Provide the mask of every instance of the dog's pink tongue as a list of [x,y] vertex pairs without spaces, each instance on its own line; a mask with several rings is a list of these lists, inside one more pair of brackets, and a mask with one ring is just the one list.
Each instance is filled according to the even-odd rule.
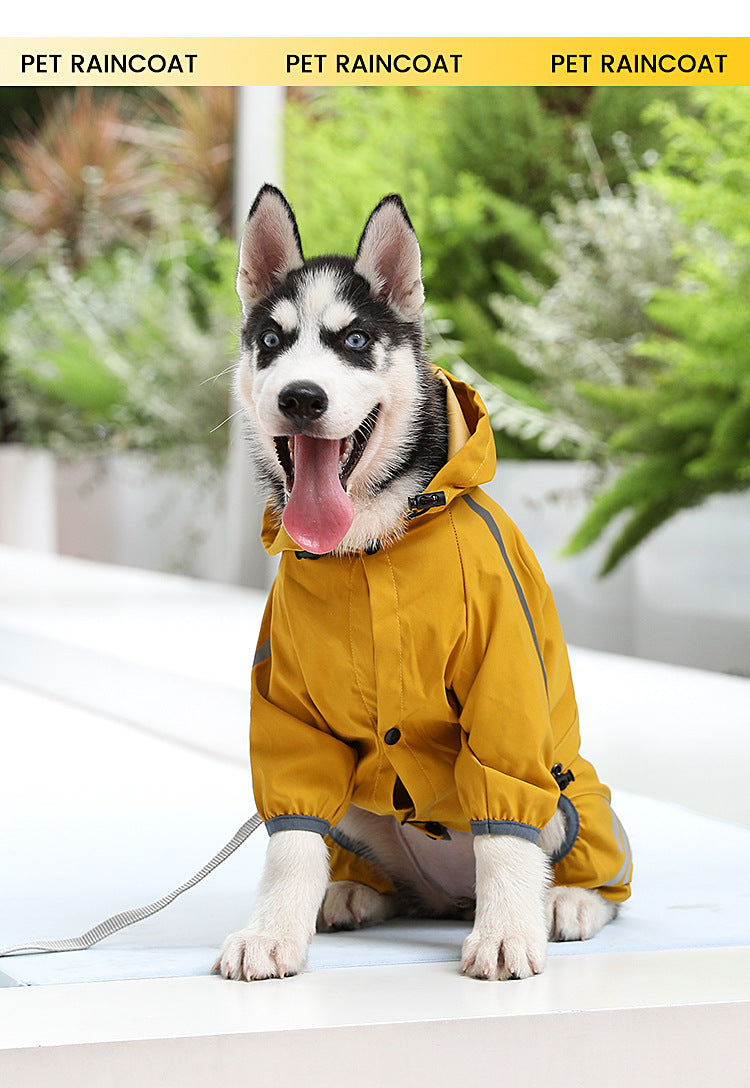
[[317,439],[298,434],[294,440],[294,484],[282,518],[283,526],[291,538],[304,549],[316,554],[324,554],[331,551],[343,540],[353,521],[353,505],[340,483],[338,472],[340,440]]

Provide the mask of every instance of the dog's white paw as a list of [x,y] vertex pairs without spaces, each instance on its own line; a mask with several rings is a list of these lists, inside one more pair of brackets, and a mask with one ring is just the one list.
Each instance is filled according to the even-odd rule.
[[478,979],[495,980],[524,979],[543,972],[546,963],[547,947],[546,937],[542,931],[536,931],[530,927],[527,932],[521,931],[502,934],[473,929],[463,943],[461,965],[463,973]]
[[474,928],[463,943],[461,964],[463,973],[479,979],[499,980],[528,978],[544,970],[547,952],[547,934],[545,914],[545,902],[549,876],[549,868],[545,854],[534,842],[512,835],[480,835],[473,838],[476,861],[476,917]]
[[306,964],[309,941],[286,936],[269,936],[244,929],[230,935],[226,939],[213,970],[228,979],[249,981],[292,976],[303,970]]
[[606,924],[617,915],[617,905],[603,898],[597,891],[571,886],[555,886],[550,891],[547,903],[547,915],[549,939],[555,941],[574,941],[590,939]]
[[318,931],[328,931],[360,928],[377,924],[394,915],[396,910],[394,897],[382,894],[368,886],[354,881],[338,881],[330,883],[318,915],[317,926]]

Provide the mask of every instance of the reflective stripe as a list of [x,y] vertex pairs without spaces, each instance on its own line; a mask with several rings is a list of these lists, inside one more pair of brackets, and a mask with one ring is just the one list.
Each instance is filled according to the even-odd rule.
[[262,645],[257,648],[253,661],[253,668],[258,664],[266,660],[271,657],[270,640],[270,636]]
[[[613,833],[617,841],[619,847],[625,858],[624,862],[616,876],[600,885],[602,887],[613,886],[630,882],[630,871],[632,868],[632,853],[627,834],[611,806],[609,805],[612,821]],[[628,878],[625,881],[626,874]]]
[[503,559],[510,574],[527,621],[534,644],[544,679],[545,689],[548,693],[548,685],[546,672],[530,610],[521,586],[511,564],[499,529],[491,514],[465,493],[462,497],[472,510],[484,520],[498,545]]

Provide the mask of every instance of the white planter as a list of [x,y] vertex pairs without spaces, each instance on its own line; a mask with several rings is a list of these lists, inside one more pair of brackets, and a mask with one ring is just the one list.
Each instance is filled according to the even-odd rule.
[[638,605],[635,632],[635,653],[642,657],[750,676],[750,492],[735,495],[713,496],[700,507],[680,513],[651,536],[636,553],[636,584]]
[[57,534],[55,500],[55,459],[48,450],[28,448],[21,444],[0,445],[0,543],[45,551],[55,551],[57,544]]
[[713,497],[697,509],[682,512],[651,536],[603,580],[596,576],[614,532],[578,557],[562,558],[558,553],[580,523],[589,503],[586,489],[592,478],[590,467],[580,462],[499,462],[496,476],[487,489],[517,524],[536,553],[553,592],[568,642],[585,647],[629,654],[649,659],[750,676],[750,493]]
[[[597,577],[610,536],[578,557],[562,558],[560,552],[588,509],[592,469],[583,463],[506,461],[499,464],[496,477],[486,488],[517,524],[535,552],[553,591],[567,640],[574,645],[664,661],[750,675],[750,494],[713,498],[702,507],[677,516],[645,542],[607,578]],[[235,500],[227,504],[225,481],[209,492],[182,476],[150,472],[146,458],[131,455],[109,458],[97,469],[91,462],[58,466],[58,548],[63,554],[155,570],[179,572],[223,582],[237,577],[229,537],[234,534],[247,547],[257,547],[257,527],[244,526],[241,536],[237,535]],[[44,492],[40,483],[21,484],[21,473],[16,471],[10,507],[15,543],[22,523],[31,524],[32,517],[19,514],[22,499]],[[48,544],[51,538],[49,503],[46,518]],[[0,532],[9,517],[0,515]],[[47,458],[47,479],[52,475]]]
[[196,576],[220,581],[226,579],[226,500],[223,480],[210,489],[182,475],[154,471],[147,458],[137,454],[123,454],[103,459],[64,464],[59,467],[58,504],[59,549],[62,554],[123,565]]

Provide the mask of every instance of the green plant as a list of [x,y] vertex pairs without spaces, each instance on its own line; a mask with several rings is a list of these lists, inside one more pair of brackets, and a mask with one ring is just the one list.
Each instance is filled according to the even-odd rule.
[[449,300],[461,294],[484,301],[492,289],[513,291],[520,287],[519,270],[529,268],[543,276],[541,252],[547,241],[533,211],[493,188],[468,166],[454,169],[447,150],[451,137],[449,100],[443,89],[379,88],[341,88],[290,101],[286,125],[286,188],[300,220],[306,254],[353,250],[368,214],[383,195],[394,190],[402,192],[421,241],[426,288],[432,299]]
[[1,334],[3,317],[7,317],[25,299],[25,288],[23,280],[9,274],[0,271],[0,444],[22,442],[24,436],[15,406],[11,389],[12,384],[10,360],[4,345]]
[[74,268],[80,269],[87,261],[120,244],[142,245],[152,227],[148,208],[159,176],[155,165],[145,152],[122,138],[134,109],[133,99],[111,92],[98,101],[89,88],[80,88],[53,100],[34,135],[9,139],[6,144],[13,159],[0,176],[0,265],[24,269],[43,259],[46,247],[51,246]]
[[154,117],[148,121],[146,111],[123,131],[130,142],[150,151],[163,177],[163,182],[179,193],[191,207],[197,204],[212,209],[222,236],[233,236],[235,112],[235,89],[230,87],[177,87],[153,91],[148,101]]
[[446,184],[438,149],[444,128],[441,90],[392,87],[372,88],[345,87],[289,96],[285,120],[285,189],[298,215],[306,255],[327,252],[353,252],[367,216],[382,196],[400,190],[411,210],[411,187],[414,176],[425,172],[432,181],[432,192],[444,192]]
[[[345,88],[291,98],[287,120],[286,188],[299,219],[306,254],[335,250],[352,253],[368,213],[383,195],[394,190],[402,192],[420,240],[426,293],[440,319],[450,322],[467,365],[509,387],[527,380],[526,370],[496,336],[497,321],[486,301],[493,292],[514,292],[528,298],[523,272],[530,269],[541,280],[549,273],[542,257],[549,240],[533,211],[493,189],[470,169],[454,170],[446,157],[451,140],[452,118],[444,89],[376,88]],[[534,452],[534,443],[505,435],[503,449],[508,456]]]
[[652,380],[642,387],[589,391],[619,422],[608,443],[612,459],[623,467],[615,481],[597,496],[568,548],[575,553],[590,545],[616,517],[624,522],[608,553],[602,572],[608,571],[659,526],[679,511],[695,506],[713,494],[750,488],[750,322],[747,300],[750,295],[750,232],[746,203],[750,194],[750,90],[746,88],[716,88],[695,94],[703,116],[682,116],[673,104],[652,108],[668,139],[667,150],[650,183],[672,203],[691,230],[690,243],[681,246],[682,270],[678,284],[658,290],[646,312],[656,328],[639,344],[639,352],[655,366]]
[[228,412],[227,383],[209,380],[224,369],[237,314],[233,287],[235,244],[220,237],[221,216],[230,217],[229,187],[234,98],[231,89],[183,89],[133,94],[80,88],[50,97],[36,127],[7,143],[12,158],[2,177],[0,263],[6,267],[0,284],[0,419],[3,440],[46,445],[67,456],[118,449],[139,449],[167,463],[192,469],[219,464],[225,452],[225,432],[216,429]]
[[587,131],[578,132],[591,164],[590,176],[600,178],[596,192],[581,192],[577,200],[557,198],[554,213],[544,218],[551,244],[548,260],[555,279],[550,287],[528,279],[532,302],[498,294],[490,301],[503,329],[498,336],[533,376],[532,386],[552,411],[575,425],[578,440],[572,452],[576,457],[607,461],[608,441],[619,420],[609,409],[609,399],[597,396],[599,390],[646,385],[656,365],[641,352],[642,337],[656,326],[646,307],[659,288],[675,284],[679,266],[674,250],[688,233],[668,203],[640,180],[611,192]]
[[46,88],[23,86],[3,87],[0,91],[0,100],[2,107],[0,111],[0,159],[4,164],[12,159],[7,147],[7,139],[17,138],[19,133],[32,131],[41,119],[50,100],[60,93],[58,88]]
[[566,188],[570,165],[565,126],[560,114],[545,108],[535,87],[454,87],[447,91],[445,101],[447,130],[443,156],[450,173],[469,172],[481,179],[490,190],[539,214],[549,209],[553,195]]
[[516,455],[519,448],[528,450],[530,456],[540,456],[568,458],[577,454],[587,441],[587,434],[575,421],[554,410],[525,383],[511,384],[511,392],[501,385],[476,371],[466,359],[462,344],[453,337],[454,330],[450,321],[440,318],[429,305],[425,310],[425,333],[431,359],[474,387],[483,399],[494,431],[498,456],[502,458]]
[[[658,115],[662,103],[670,103],[680,116],[697,116],[701,111],[690,87],[602,86],[594,89],[578,119],[586,126],[600,155],[604,175],[612,189],[631,180],[634,169],[639,169],[660,156],[668,145]],[[621,137],[627,133],[629,155],[623,156],[621,152]]]
[[148,245],[139,251],[122,247],[90,261],[81,271],[70,267],[62,252],[51,251],[46,264],[31,269],[24,280],[24,297],[4,313],[0,329],[6,357],[6,385],[14,416],[26,443],[47,445],[66,457],[115,449],[137,449],[151,454],[167,466],[192,471],[221,464],[226,451],[225,433],[218,429],[227,414],[226,383],[211,380],[225,368],[235,322],[233,292],[235,246],[220,239],[209,215],[195,208],[186,228],[181,209],[167,193],[160,204],[154,204],[155,225]]

